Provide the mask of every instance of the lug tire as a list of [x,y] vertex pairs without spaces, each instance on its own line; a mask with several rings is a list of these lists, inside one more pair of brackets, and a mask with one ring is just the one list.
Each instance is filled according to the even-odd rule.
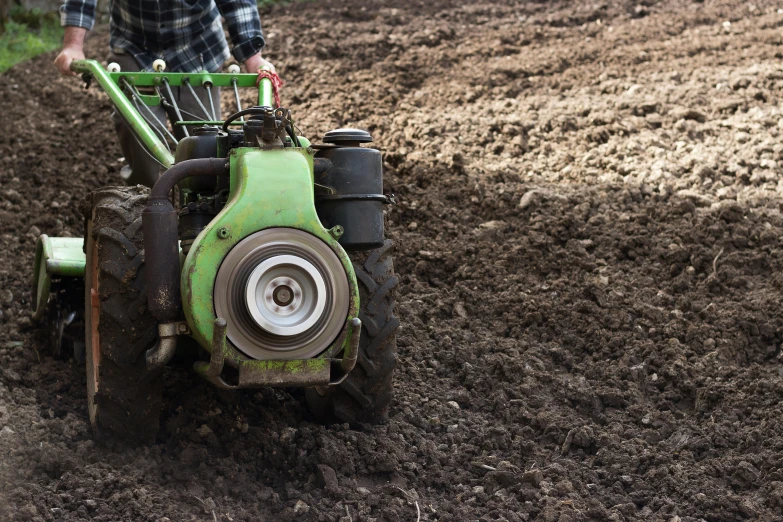
[[156,322],[147,309],[141,217],[150,190],[143,187],[113,187],[92,192],[85,206],[85,250],[87,262],[85,272],[85,329],[88,411],[95,438],[107,441],[116,440],[133,444],[149,444],[154,442],[158,430],[162,398],[162,371],[151,372],[146,368],[145,353],[157,340]]
[[392,255],[393,243],[388,239],[382,248],[376,250],[351,254],[360,292],[360,317],[362,324],[359,354],[356,366],[340,386],[319,389],[311,388],[306,390],[306,399],[311,412],[319,421],[328,423],[345,422],[352,424],[368,423],[373,424],[385,422],[388,418],[389,408],[393,393],[392,377],[396,364],[396,333],[400,322],[395,313],[395,296],[399,280],[394,273]]

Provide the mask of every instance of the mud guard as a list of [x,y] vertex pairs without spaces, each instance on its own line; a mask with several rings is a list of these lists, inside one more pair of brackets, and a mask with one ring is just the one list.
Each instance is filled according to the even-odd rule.
[[82,238],[64,238],[50,237],[44,234],[39,237],[37,242],[32,287],[32,301],[33,311],[32,318],[37,321],[44,317],[51,289],[52,279],[56,277],[65,277],[84,278],[86,259],[84,251]]

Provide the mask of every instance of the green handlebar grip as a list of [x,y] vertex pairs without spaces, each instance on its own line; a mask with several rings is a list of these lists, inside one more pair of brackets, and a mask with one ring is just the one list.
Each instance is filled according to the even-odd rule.
[[[260,106],[275,107],[274,102],[272,81],[266,78],[262,78],[258,85],[258,105]],[[261,69],[266,71],[270,71],[271,67],[265,65]]]

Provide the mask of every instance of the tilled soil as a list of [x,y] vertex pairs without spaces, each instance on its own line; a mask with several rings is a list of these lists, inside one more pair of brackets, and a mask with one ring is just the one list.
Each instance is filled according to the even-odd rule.
[[[354,2],[296,3],[263,11],[271,58],[286,81],[282,98],[309,137],[343,125],[368,128],[384,153],[387,185],[400,202],[389,211],[399,276],[400,355],[390,422],[378,427],[320,426],[309,418],[301,395],[273,389],[221,393],[183,369],[167,371],[162,433],[156,445],[142,449],[110,448],[93,443],[87,417],[84,367],[52,357],[29,315],[29,283],[37,234],[81,236],[80,201],[90,189],[116,182],[121,164],[108,117],[109,103],[98,89],[83,90],[77,80],[57,78],[48,54],[0,75],[0,214],[3,245],[0,261],[0,520],[204,521],[629,520],[780,520],[783,516],[783,371],[781,365],[783,266],[781,199],[783,68],[783,11],[768,1],[517,2],[513,1]],[[103,58],[106,46],[105,27],[90,41],[91,56]]]

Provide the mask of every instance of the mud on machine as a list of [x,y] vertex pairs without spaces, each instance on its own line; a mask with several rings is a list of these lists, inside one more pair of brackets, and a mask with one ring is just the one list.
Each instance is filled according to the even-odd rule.
[[[304,388],[307,405],[318,420],[357,423],[383,421],[388,413],[396,354],[395,289],[398,281],[392,269],[391,242],[384,237],[383,207],[392,199],[383,194],[381,152],[361,145],[372,140],[367,131],[340,128],[326,133],[320,146],[298,135],[290,110],[273,106],[273,85],[268,75],[240,74],[237,67],[227,73],[165,73],[165,64],[156,63],[156,72],[123,72],[113,63],[106,71],[96,60],[75,61],[71,69],[100,84],[146,150],[166,169],[153,188],[113,186],[91,192],[84,206],[85,238],[39,237],[33,276],[33,318],[48,326],[54,350],[86,363],[89,417],[96,437],[150,443],[158,432],[163,386],[162,371],[178,351],[188,351],[197,373],[219,388],[275,386]],[[170,88],[232,88],[238,111],[217,122],[214,107],[202,107],[204,119],[179,111]],[[186,137],[178,141],[147,107],[162,104],[175,112]],[[258,88],[258,106],[241,109],[239,88]]]

